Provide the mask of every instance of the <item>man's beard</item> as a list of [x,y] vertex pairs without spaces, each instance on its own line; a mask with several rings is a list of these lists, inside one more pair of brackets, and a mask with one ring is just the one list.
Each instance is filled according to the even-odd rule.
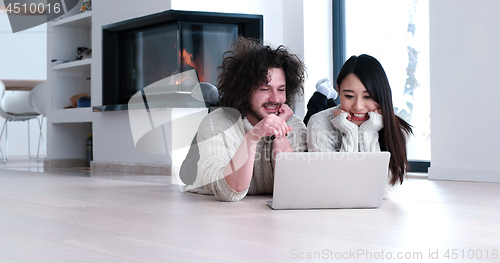
[[281,106],[281,103],[274,104],[270,103],[264,103],[257,109],[255,109],[251,107],[248,108],[248,113],[255,117],[258,121],[260,121],[266,117],[267,115],[266,116],[262,116],[261,111],[258,110],[262,108],[266,105],[275,105],[277,106],[276,110],[277,111],[269,114],[274,114],[278,115],[278,111]]

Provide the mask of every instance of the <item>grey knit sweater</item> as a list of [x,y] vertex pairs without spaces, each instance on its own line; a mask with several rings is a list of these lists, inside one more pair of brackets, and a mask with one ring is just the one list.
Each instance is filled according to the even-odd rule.
[[[249,187],[243,191],[237,192],[228,185],[223,174],[223,170],[229,163],[238,148],[244,139],[245,134],[253,127],[246,118],[242,119],[240,115],[233,110],[227,109],[219,109],[207,115],[200,125],[198,131],[198,143],[200,155],[200,159],[198,163],[198,171],[196,181],[191,185],[186,188],[190,192],[215,195],[219,200],[226,201],[236,201],[240,200],[248,194],[270,194],[273,192],[274,178],[273,168],[271,163],[272,141],[261,138],[258,142],[256,148],[256,153],[252,178]],[[292,131],[287,136],[293,150],[296,151],[306,151],[306,128],[299,116],[293,115],[287,122],[288,126],[292,127]]]

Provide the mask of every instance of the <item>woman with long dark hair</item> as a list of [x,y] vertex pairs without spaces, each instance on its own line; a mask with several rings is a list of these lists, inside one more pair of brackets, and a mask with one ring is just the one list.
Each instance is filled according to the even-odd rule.
[[403,182],[404,176],[409,168],[406,149],[407,136],[413,133],[410,125],[394,113],[391,90],[387,76],[382,66],[378,60],[371,56],[364,54],[359,56],[352,56],[344,64],[337,78],[337,89],[340,99],[340,105],[320,112],[312,116],[307,126],[307,145],[309,151],[331,151],[366,152],[387,151],[391,153],[389,168],[390,173],[388,185],[392,187]]

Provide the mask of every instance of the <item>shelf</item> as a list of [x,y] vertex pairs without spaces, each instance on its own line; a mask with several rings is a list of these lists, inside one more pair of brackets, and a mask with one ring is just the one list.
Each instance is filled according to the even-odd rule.
[[86,66],[90,71],[90,67],[92,60],[93,59],[82,59],[84,60],[72,61],[68,62],[59,64],[52,66],[52,69],[54,70],[58,70],[77,69],[81,69],[79,68],[85,69]]
[[77,123],[92,122],[92,107],[86,107],[84,108],[78,108],[62,109],[52,110],[51,113],[51,123]]
[[[48,80],[51,89],[49,93],[51,102],[47,114],[47,137],[51,143],[47,145],[48,149],[47,159],[51,160],[82,159],[86,158],[85,142],[93,128],[93,124],[96,114],[92,112],[92,107],[63,109],[72,104],[71,97],[75,95],[85,93],[91,95],[91,84],[92,58],[80,60],[74,60],[79,47],[85,47],[92,48],[92,12],[79,13],[79,10],[74,10],[61,19],[56,19],[48,23],[47,34]],[[64,60],[69,60],[69,62],[52,65],[51,59]]]
[[55,27],[59,26],[62,27],[91,27],[92,23],[92,18],[91,20],[92,15],[92,11],[82,13],[64,18],[62,19],[52,21],[52,26]]

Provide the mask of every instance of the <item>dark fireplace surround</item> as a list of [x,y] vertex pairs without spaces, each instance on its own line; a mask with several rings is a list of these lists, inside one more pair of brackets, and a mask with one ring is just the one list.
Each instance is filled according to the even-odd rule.
[[163,12],[106,25],[102,29],[103,46],[102,59],[102,85],[103,107],[94,107],[94,111],[105,111],[126,110],[128,101],[134,94],[150,84],[175,74],[195,69],[200,82],[207,82],[216,85],[217,73],[217,68],[222,62],[224,52],[228,51],[238,35],[260,39],[263,40],[263,15],[168,10]]

